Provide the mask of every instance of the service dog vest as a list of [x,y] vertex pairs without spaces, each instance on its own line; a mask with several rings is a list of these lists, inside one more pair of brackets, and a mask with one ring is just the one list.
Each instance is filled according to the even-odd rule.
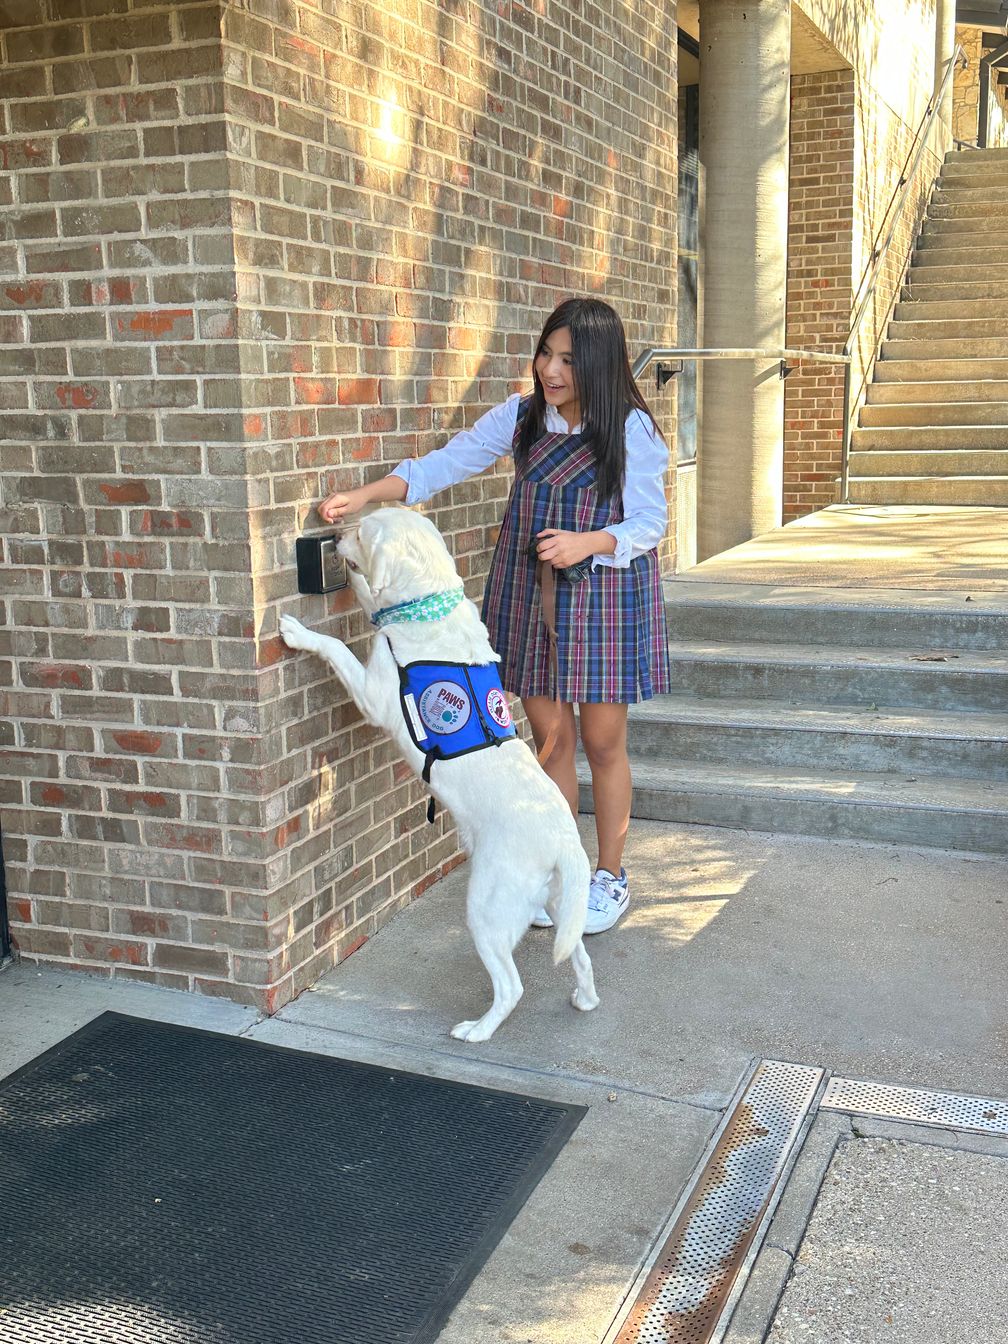
[[[431,766],[435,761],[452,759],[498,745],[517,736],[496,663],[481,665],[418,661],[399,667],[401,705],[404,719],[413,742],[425,755],[422,777],[429,785]],[[428,820],[433,821],[434,803],[432,798],[428,808]]]

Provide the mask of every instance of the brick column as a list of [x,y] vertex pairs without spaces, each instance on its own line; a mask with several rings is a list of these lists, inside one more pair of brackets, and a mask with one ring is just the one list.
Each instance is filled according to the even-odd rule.
[[[308,600],[295,594],[293,539],[318,523],[312,504],[326,488],[380,475],[402,457],[427,451],[528,379],[528,359],[544,314],[570,291],[602,293],[622,311],[633,349],[672,343],[675,329],[675,83],[664,8],[648,1],[617,21],[603,0],[548,18],[517,5],[464,7],[424,0],[390,6],[271,5],[89,0],[85,17],[50,20],[51,3],[5,7],[1,214],[8,228],[0,290],[2,600],[12,642],[0,662],[9,751],[0,774],[14,931],[21,954],[232,997],[272,1011],[348,953],[461,857],[450,823],[425,824],[425,793],[380,734],[364,724],[319,662],[284,650],[276,626],[285,609],[365,650],[369,634],[348,593]],[[449,541],[471,597],[479,597],[508,485],[506,469],[448,492],[431,514]],[[654,407],[674,443],[670,399]]]
[[243,853],[243,831],[264,820],[249,733],[256,700],[245,421],[225,391],[239,373],[232,224],[221,91],[219,7],[202,4],[121,13],[121,5],[90,5],[91,18],[46,23],[52,5],[10,5],[2,40],[6,243],[0,245],[0,324],[3,414],[0,420],[5,639],[4,684],[4,837],[15,939],[22,954],[96,968],[172,986],[242,992],[235,948],[264,949],[268,936],[256,904],[264,870]]
[[[791,82],[787,310],[787,344],[790,349],[841,351],[847,336],[851,310],[854,197],[854,73],[848,69],[795,76]],[[784,480],[784,522],[836,502],[841,468],[844,373],[841,365],[807,364],[791,372],[785,383]]]

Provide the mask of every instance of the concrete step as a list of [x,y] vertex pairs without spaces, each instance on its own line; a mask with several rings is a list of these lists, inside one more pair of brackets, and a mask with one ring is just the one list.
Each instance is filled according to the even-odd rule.
[[978,246],[985,238],[988,243],[998,240],[990,236],[1003,230],[1008,220],[1008,205],[1003,207],[987,207],[987,213],[981,213],[978,206],[956,207],[957,214],[950,214],[951,207],[944,207],[942,214],[934,216],[929,215],[924,222],[919,240],[929,246],[938,245],[937,240],[947,240],[950,246],[958,246],[960,239],[971,238]]
[[[695,644],[713,639],[726,644],[837,645],[849,640],[861,652],[868,648],[894,648],[938,655],[967,650],[1008,653],[1008,599],[978,592],[965,606],[961,594],[900,589],[863,589],[718,583],[682,577],[665,581],[666,617],[670,639]],[[1008,510],[1003,519],[1008,530]]]
[[782,701],[734,700],[727,715],[724,700],[702,701],[685,697],[661,696],[630,708],[627,739],[634,761],[672,757],[683,760],[814,769],[828,763],[829,769],[879,772],[904,771],[921,775],[944,775],[1008,781],[1008,716],[975,714],[918,714],[794,705]]
[[944,174],[940,177],[929,203],[929,209],[935,202],[972,202],[976,200],[986,200],[993,204],[1008,204],[1008,165],[999,173],[969,174],[957,177],[949,177]]
[[811,705],[852,705],[927,710],[1003,712],[1008,702],[1008,659],[1004,654],[972,651],[934,655],[908,649],[854,649],[840,645],[795,646],[749,643],[730,646],[712,642],[675,641],[670,650],[674,694],[702,698],[784,699]]
[[[903,403],[865,405],[860,412],[860,427],[956,426],[997,425],[1008,428],[1008,400],[1002,402],[979,399],[974,401]],[[1002,393],[1008,397],[1008,384],[1002,388]],[[956,388],[961,396],[966,394]]]
[[1008,219],[1008,187],[999,189],[993,188],[968,192],[936,191],[929,204],[926,217],[925,229],[930,223],[967,223],[982,220],[994,225]]
[[887,339],[881,344],[882,359],[908,359],[916,361],[938,359],[966,360],[1008,358],[1008,337],[995,337],[988,333],[987,337],[980,336],[943,339]]
[[921,319],[896,319],[890,322],[888,333],[890,339],[930,341],[952,339],[985,340],[1005,332],[1005,324],[981,314],[964,313],[957,318]]
[[993,265],[1008,255],[1008,247],[1001,224],[985,228],[977,221],[967,221],[967,227],[958,227],[960,221],[941,221],[934,224],[926,223],[916,242],[916,248],[913,261],[917,265],[925,255],[930,256],[934,253],[975,254],[978,260],[989,255]]
[[970,279],[964,276],[954,280],[929,283],[935,273],[933,269],[925,272],[912,272],[909,283],[904,285],[900,295],[901,302],[912,304],[919,301],[951,303],[961,310],[964,301],[987,300],[998,302],[1008,300],[1008,273],[1003,279],[976,278]]
[[[939,179],[943,185],[961,181],[984,180],[998,181],[1008,176],[1008,162],[1003,158],[994,157],[986,160],[963,153],[959,159],[947,160],[942,168]],[[989,151],[973,150],[971,155],[979,155]]]
[[[763,766],[726,765],[720,768],[670,758],[659,762],[635,763],[632,814],[638,818],[800,834],[813,834],[1001,854],[1008,852],[1008,809],[1002,785],[992,782],[839,771],[774,769]],[[590,779],[583,763],[579,768],[581,810],[592,811]]]
[[879,476],[858,478],[849,480],[849,503],[860,505],[972,506],[1008,506],[1008,480],[1004,477],[891,477]]
[[857,476],[889,476],[893,477],[936,476],[969,476],[1004,477],[1008,482],[1008,448],[1002,451],[941,451],[937,450],[913,451],[882,451],[860,452],[853,444],[849,459],[849,474]]
[[936,411],[947,404],[965,404],[978,411],[978,403],[990,403],[994,405],[1008,405],[1008,381],[990,379],[959,382],[939,381],[914,383],[874,382],[867,388],[867,403],[869,407],[893,406],[931,408]]
[[1008,284],[1003,297],[970,298],[960,295],[936,300],[928,298],[922,299],[915,294],[909,299],[903,299],[896,304],[893,316],[895,321],[912,321],[923,322],[942,321],[981,320],[1004,325],[1008,320]]
[[851,442],[852,450],[860,452],[886,451],[941,452],[957,449],[1003,452],[1008,450],[1008,428],[1002,425],[950,426],[934,426],[884,427],[856,428],[852,431]]
[[956,193],[966,196],[971,193],[984,194],[991,190],[998,191],[1008,188],[1008,166],[1001,164],[982,170],[975,168],[964,170],[944,170],[939,179],[940,190],[944,193]]
[[1002,244],[999,235],[979,239],[974,235],[963,236],[958,243],[952,239],[930,240],[922,236],[918,238],[911,264],[915,270],[954,266],[970,268],[972,274],[967,278],[982,278],[989,268],[995,268],[998,275],[1008,263],[1008,245]]
[[[952,252],[950,261],[939,256],[934,249],[926,250],[916,255],[908,280],[910,288],[916,290],[918,286],[981,284],[990,285],[1008,283],[1008,257],[1004,263],[993,261],[979,267],[974,260]],[[1005,250],[998,248],[998,256]]]
[[982,149],[975,148],[957,149],[949,150],[946,154],[943,163],[943,173],[952,168],[963,166],[976,167],[980,168],[986,165],[1002,163],[1008,166],[1008,148],[1000,147],[993,147]]
[[912,357],[900,359],[891,357],[886,358],[885,354],[874,366],[874,378],[878,384],[887,383],[909,385],[916,383],[931,383],[962,379],[963,384],[978,382],[1002,382],[1008,379],[1008,358],[926,358]]

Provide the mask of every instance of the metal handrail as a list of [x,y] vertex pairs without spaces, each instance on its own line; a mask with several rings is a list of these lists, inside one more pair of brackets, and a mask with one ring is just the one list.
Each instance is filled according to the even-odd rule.
[[[969,65],[962,46],[957,43],[938,88],[933,92],[924,114],[910,168],[901,175],[896,192],[882,219],[892,216],[884,241],[873,245],[870,264],[855,294],[855,301],[863,286],[865,291],[856,305],[843,350],[848,359],[845,367],[842,436],[841,477],[841,501],[847,503],[849,483],[849,460],[851,429],[851,360],[854,340],[877,285],[880,270],[894,236],[938,111],[941,107],[957,64]],[[893,308],[903,281],[902,276],[889,305],[889,312]],[[867,378],[866,370],[859,393]],[[882,325],[888,321],[888,315]]]
[[[820,350],[806,351],[789,349],[729,348],[702,349],[679,347],[648,347],[631,366],[635,380],[654,362],[667,359],[692,360],[721,359],[768,359],[781,361],[783,377],[793,367],[805,361],[814,361],[834,363],[850,363],[850,353],[829,352]],[[658,372],[659,386],[669,379]]]

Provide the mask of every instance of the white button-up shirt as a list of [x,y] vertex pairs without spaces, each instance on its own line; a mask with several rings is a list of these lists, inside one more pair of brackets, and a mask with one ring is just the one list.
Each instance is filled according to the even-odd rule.
[[[616,537],[616,548],[613,554],[596,554],[592,566],[602,564],[623,568],[658,544],[667,530],[668,514],[664,483],[669,459],[669,450],[647,415],[635,408],[626,420],[626,468],[622,496],[624,520],[603,529]],[[458,432],[445,446],[416,459],[407,459],[391,472],[408,482],[407,505],[423,502],[442,490],[488,469],[498,458],[511,453],[521,396],[518,392],[480,417],[471,428]],[[578,433],[580,425],[571,430],[555,407],[546,406],[546,430],[550,433]]]

